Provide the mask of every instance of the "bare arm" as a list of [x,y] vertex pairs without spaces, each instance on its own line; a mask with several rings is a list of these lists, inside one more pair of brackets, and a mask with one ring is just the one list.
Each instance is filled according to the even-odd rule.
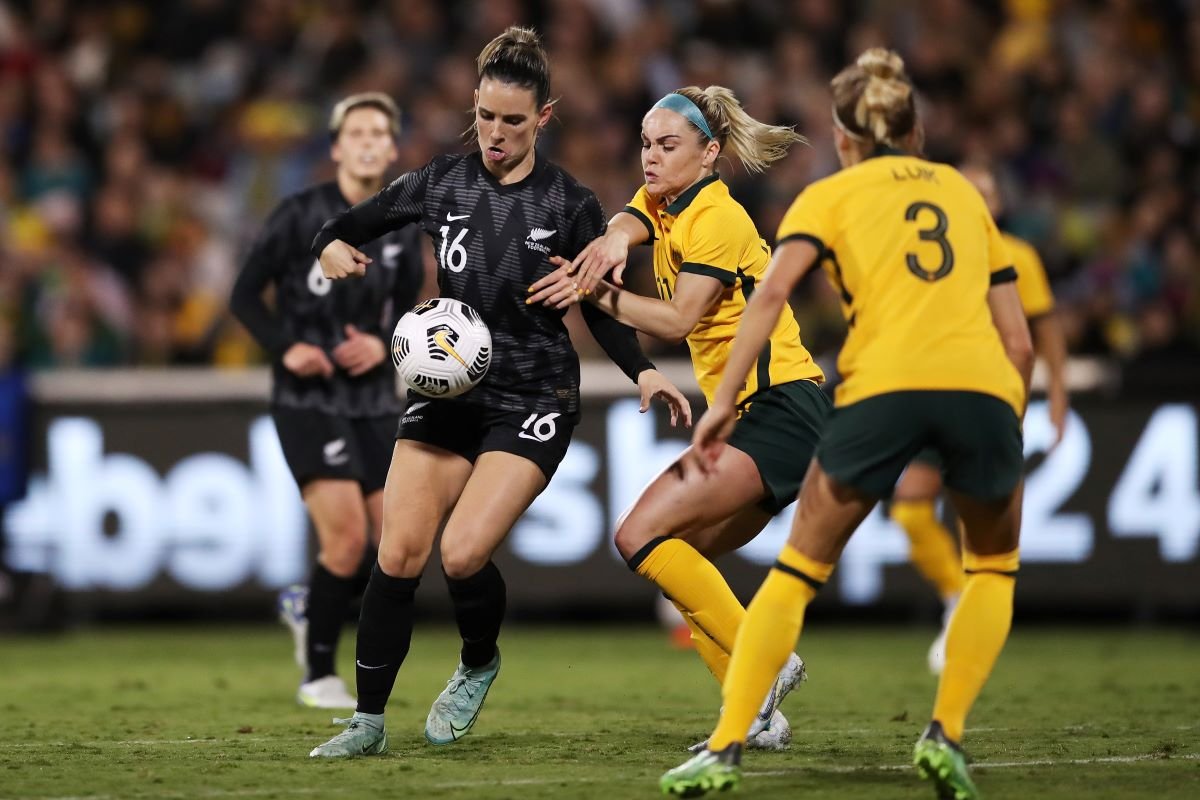
[[987,299],[993,322],[999,333],[1006,353],[1022,377],[1027,395],[1029,389],[1034,359],[1033,347],[1028,326],[1014,281],[1008,281],[991,286],[988,292]]
[[720,281],[709,276],[685,273],[678,276],[672,300],[665,300],[643,296],[602,281],[593,294],[586,296],[590,302],[618,320],[643,332],[674,343],[683,341],[718,299],[725,288]]
[[1050,409],[1051,421],[1056,431],[1056,441],[1061,440],[1065,430],[1069,401],[1065,372],[1067,357],[1067,349],[1065,335],[1060,321],[1057,315],[1053,311],[1029,321],[1036,355],[1046,362],[1049,375],[1049,384],[1047,392]]

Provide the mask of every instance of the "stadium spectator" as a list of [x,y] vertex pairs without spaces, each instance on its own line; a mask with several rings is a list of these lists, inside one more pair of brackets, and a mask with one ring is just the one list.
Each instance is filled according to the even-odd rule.
[[[73,360],[91,364],[187,363],[263,361],[210,298],[233,278],[233,258],[278,199],[327,175],[318,112],[348,92],[388,91],[410,115],[397,167],[410,169],[459,144],[470,119],[460,102],[474,78],[463,66],[482,43],[514,21],[542,29],[561,77],[560,124],[546,133],[547,154],[594,188],[608,208],[617,208],[638,176],[632,167],[641,109],[675,85],[730,84],[757,119],[795,125],[814,142],[753,183],[732,164],[721,167],[737,197],[762,229],[773,229],[796,190],[836,168],[827,134],[828,80],[847,54],[878,43],[893,47],[910,62],[927,122],[927,152],[933,159],[995,163],[1009,213],[1006,225],[1043,252],[1073,351],[1136,362],[1144,352],[1169,361],[1200,346],[1200,11],[1188,4],[966,2],[845,4],[824,0],[796,3],[687,4],[587,0],[438,3],[431,0],[366,0],[307,5],[289,0],[188,0],[163,9],[147,0],[102,5],[70,0],[59,3],[14,2],[0,7],[0,256],[7,268],[31,227],[50,228],[56,245],[19,269],[30,285],[20,327],[26,344],[80,338],[71,348],[88,356],[40,358],[40,367]],[[116,327],[106,314],[46,312],[44,285],[71,258],[116,284],[133,316]],[[843,334],[834,296],[819,279],[802,285],[793,301],[807,341],[819,352],[838,348]]]

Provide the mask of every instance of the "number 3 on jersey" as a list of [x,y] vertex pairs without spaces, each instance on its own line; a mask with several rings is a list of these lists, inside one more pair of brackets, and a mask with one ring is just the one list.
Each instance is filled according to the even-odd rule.
[[444,224],[439,230],[442,238],[439,253],[439,259],[442,267],[454,272],[462,272],[466,265],[467,253],[463,241],[468,232],[469,228],[463,228],[459,230],[452,243],[450,241],[450,226]]
[[905,253],[907,268],[920,279],[931,282],[944,278],[952,271],[954,264],[954,252],[946,237],[948,222],[946,214],[942,208],[930,202],[918,201],[908,206],[905,213],[906,222],[915,222],[923,210],[933,215],[933,227],[918,229],[919,239],[926,242],[935,242],[941,250],[941,264],[931,268],[923,265],[915,253]]

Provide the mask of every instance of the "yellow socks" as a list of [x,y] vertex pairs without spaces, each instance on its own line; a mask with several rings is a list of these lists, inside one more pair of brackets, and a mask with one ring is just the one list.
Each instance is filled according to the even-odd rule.
[[829,577],[834,567],[809,558],[786,544],[777,561],[751,603],[738,635],[723,688],[724,711],[707,747],[718,752],[733,742],[742,742],[764,699],[799,638],[806,607]]
[[910,540],[910,561],[926,580],[933,585],[943,600],[961,594],[965,583],[965,578],[959,555],[952,536],[937,518],[935,503],[931,500],[914,501],[893,501],[891,508],[891,517],[904,529]]
[[968,575],[963,592],[949,623],[946,641],[946,662],[939,684],[932,718],[941,723],[947,736],[956,741],[961,741],[967,715],[983,687],[1002,649],[1011,626],[1015,578],[1019,563],[1019,551],[999,555],[979,556],[965,551],[963,561]]
[[692,618],[690,612],[680,604],[672,601],[681,614],[691,633],[691,639],[697,652],[720,685],[724,683],[730,658],[729,653],[716,644],[703,629],[698,626]]
[[682,609],[690,627],[695,625],[724,652],[731,652],[741,623],[746,611],[715,566],[688,543],[678,539],[662,537],[649,543],[630,559],[629,566],[638,574],[652,581]]

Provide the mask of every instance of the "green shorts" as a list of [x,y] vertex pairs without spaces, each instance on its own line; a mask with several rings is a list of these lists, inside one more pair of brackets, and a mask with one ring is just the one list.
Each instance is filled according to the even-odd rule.
[[728,443],[749,455],[757,466],[766,496],[759,506],[774,516],[794,501],[832,409],[832,403],[816,384],[806,379],[769,387],[748,397],[742,404],[743,411]]
[[971,391],[902,391],[875,396],[834,410],[816,456],[824,471],[837,481],[874,497],[889,497],[905,467],[927,447],[940,457],[945,486],[985,502],[1009,496],[1021,478],[1023,467],[1023,442],[1020,422],[1010,405],[995,397]]

